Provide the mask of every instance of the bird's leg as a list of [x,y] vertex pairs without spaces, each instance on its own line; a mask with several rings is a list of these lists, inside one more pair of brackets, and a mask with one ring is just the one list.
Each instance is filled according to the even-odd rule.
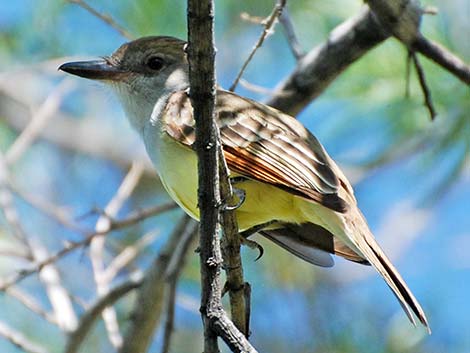
[[278,223],[278,221],[276,220],[270,220],[270,221],[256,225],[240,233],[241,236],[246,239],[252,235],[268,227],[273,224]]
[[[272,220],[258,225],[239,233],[241,237],[241,244],[249,247],[252,249],[258,249],[259,253],[255,261],[259,260],[262,256],[264,254],[264,250],[262,246],[256,242],[248,239],[248,237],[261,230],[277,222],[276,220]],[[234,185],[247,181],[248,179],[242,176],[236,176],[229,179],[234,193],[238,198],[238,202],[232,206],[225,204],[224,211],[230,211],[238,209],[242,205],[245,200],[246,196],[245,190],[237,188]]]
[[246,197],[246,193],[245,190],[234,187],[235,184],[248,180],[248,179],[244,177],[239,176],[237,177],[231,177],[229,180],[232,187],[233,193],[238,199],[237,203],[234,205],[228,205],[226,202],[223,208],[224,211],[232,211],[238,209],[244,202]]
[[272,220],[267,222],[266,222],[252,227],[244,231],[239,233],[241,236],[241,243],[251,248],[251,249],[255,249],[259,251],[259,253],[255,261],[259,260],[263,255],[264,254],[264,250],[262,246],[256,242],[252,240],[249,240],[248,237],[256,233],[277,222],[276,220]]

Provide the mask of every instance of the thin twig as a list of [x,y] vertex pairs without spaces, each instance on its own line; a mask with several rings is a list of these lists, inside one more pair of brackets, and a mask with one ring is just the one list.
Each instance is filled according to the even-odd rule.
[[[26,278],[35,273],[39,272],[44,267],[51,263],[55,262],[72,251],[78,248],[88,245],[92,237],[97,236],[97,234],[91,234],[90,237],[80,242],[74,243],[69,243],[69,245],[43,261],[38,264],[34,267],[30,269],[24,269],[13,275],[8,280],[4,280],[0,281],[0,291],[7,291],[10,287]],[[83,302],[78,303],[82,306],[84,306]],[[76,301],[79,300],[76,298],[72,298]]]
[[176,252],[173,256],[167,270],[167,288],[166,315],[163,336],[162,353],[169,353],[172,335],[174,331],[174,319],[177,285],[182,271],[184,267],[190,246],[193,242],[197,235],[197,225],[194,221],[192,226],[193,227],[183,234],[184,238],[182,238]]
[[411,52],[411,56],[413,60],[417,73],[419,80],[420,85],[422,89],[425,102],[425,105],[429,111],[431,120],[434,120],[437,114],[434,107],[432,100],[430,91],[425,78],[425,74],[423,69],[416,54],[417,53]]
[[[77,319],[69,296],[66,290],[61,284],[59,272],[52,263],[41,268],[39,272],[39,278],[44,285],[49,299],[54,311],[55,318],[59,328],[68,331],[74,329],[77,324]],[[2,205],[7,221],[16,231],[17,236],[22,242],[29,254],[30,261],[40,262],[47,257],[47,252],[44,246],[40,243],[38,239],[34,240],[29,238],[26,234],[19,220],[19,217],[13,204],[13,198],[7,186],[9,182],[7,166],[1,154],[0,155],[0,181]],[[23,146],[28,145],[29,138],[25,138]],[[21,151],[20,147],[17,151]]]
[[116,256],[115,256],[111,262],[106,268],[103,273],[103,280],[108,283],[111,283],[112,281],[122,269],[129,265],[138,255],[141,250],[146,247],[153,242],[160,235],[160,231],[151,231],[141,237],[135,242],[131,245],[127,246]]
[[109,216],[105,214],[111,221],[111,223],[109,231],[104,231],[96,233],[97,235],[102,234],[106,234],[112,230],[116,230],[128,227],[146,219],[160,214],[169,211],[176,209],[178,206],[175,202],[171,201],[160,205],[153,206],[145,209],[139,210],[132,212],[129,216],[124,219],[120,220],[116,220]]
[[56,222],[58,224],[63,226],[68,229],[81,233],[86,233],[86,230],[73,220],[71,209],[67,207],[55,204],[47,200],[41,198],[37,195],[32,193],[27,192],[11,181],[10,180],[9,186],[14,193],[25,201],[25,202],[38,211]]
[[163,343],[161,353],[170,353],[170,347],[172,335],[174,331],[174,324],[175,308],[176,298],[177,280],[171,279],[167,287],[166,314],[164,326],[163,337]]
[[89,245],[91,241],[94,237],[108,234],[113,231],[122,229],[133,225],[145,219],[174,209],[177,207],[173,201],[165,204],[149,208],[142,211],[137,211],[131,214],[128,218],[121,220],[113,220],[109,229],[100,233],[92,232],[85,235],[84,239],[78,242],[68,242],[65,244],[64,248],[29,269],[24,269],[16,273],[6,280],[0,280],[0,291],[4,291],[10,286],[19,282],[33,274],[38,272],[46,265],[56,262],[60,259],[74,250],[84,247]]
[[280,15],[279,20],[283,27],[290,48],[293,54],[297,61],[301,59],[305,54],[305,53],[300,44],[296,35],[292,21],[287,7],[285,7]]
[[13,164],[18,160],[37,138],[50,120],[54,117],[60,106],[66,94],[71,90],[74,85],[73,81],[67,78],[54,88],[54,89],[37,109],[34,110],[30,122],[6,152],[5,159],[8,164]]
[[265,19],[266,18],[264,18],[260,16],[253,16],[246,12],[242,12],[240,15],[240,19],[247,22],[258,25],[262,24]]
[[420,34],[412,44],[411,49],[425,56],[447,70],[449,72],[466,84],[470,86],[470,66],[446,48],[435,42],[426,38]]
[[[143,172],[143,168],[142,163],[135,161],[119,187],[116,193],[105,208],[104,215],[100,216],[96,223],[95,230],[98,233],[109,230],[112,224],[110,217],[114,217],[121,208],[124,203],[130,196],[133,191],[138,184]],[[109,292],[109,283],[105,274],[104,254],[105,242],[105,237],[102,236],[93,238],[90,244],[90,256],[98,297],[104,296]],[[119,327],[116,313],[113,307],[108,307],[103,310],[102,314],[103,318],[110,342],[112,343],[113,347],[117,348],[122,347],[123,339],[119,331]]]
[[179,245],[187,232],[192,232],[194,226],[190,220],[189,216],[184,215],[170,236],[164,248],[155,259],[152,265],[146,273],[143,285],[139,289],[135,304],[130,317],[129,327],[125,335],[124,343],[119,352],[122,353],[142,353],[147,352],[155,331],[158,326],[163,308],[164,294],[166,275],[172,261],[173,256],[177,251]]
[[[275,93],[275,91],[272,89],[267,88],[259,85],[254,84],[242,78],[239,80],[239,84],[243,87],[252,92],[269,96]],[[281,94],[282,96],[282,92],[276,92],[277,93]]]
[[3,212],[6,221],[14,237],[20,242],[24,249],[29,260],[32,260],[31,250],[28,243],[28,238],[24,229],[20,221],[20,218],[14,204],[14,198],[9,187],[10,181],[9,183],[10,177],[8,167],[4,156],[0,151],[0,207]]
[[131,279],[128,281],[109,290],[107,294],[98,299],[96,303],[91,306],[81,318],[79,325],[76,330],[69,335],[66,347],[64,351],[66,353],[76,353],[85,339],[88,333],[93,326],[94,323],[102,313],[105,308],[113,305],[118,300],[131,291],[141,286],[144,279],[140,278],[138,279]]
[[409,98],[410,96],[410,82],[411,68],[411,64],[412,60],[411,51],[408,51],[408,54],[406,59],[406,63],[405,82],[405,98]]
[[32,342],[24,336],[24,334],[20,332],[13,329],[4,323],[0,321],[0,336],[4,337],[8,341],[23,351],[29,353],[46,353],[48,352],[45,348],[40,346],[36,343]]
[[273,8],[272,12],[266,20],[263,31],[248,57],[242,66],[236,78],[232,84],[229,89],[230,91],[234,91],[240,79],[249,63],[252,59],[257,51],[262,45],[267,36],[270,34],[278,18],[281,14],[285,5],[287,0],[279,0]]
[[[69,294],[66,288],[62,285],[59,271],[53,262],[42,268],[39,272],[39,278],[41,282],[45,287],[48,299],[51,304],[58,326],[62,330],[66,332],[74,330],[78,324],[78,320]],[[46,248],[36,239],[32,239],[30,242],[31,249],[36,263],[40,262],[48,258],[49,255]]]
[[14,298],[24,305],[27,308],[50,323],[54,325],[58,324],[56,319],[54,315],[46,311],[36,299],[16,286],[12,286],[8,288],[4,292]]
[[[102,234],[91,233],[90,235],[83,240],[78,242],[68,242],[62,249],[58,251],[54,254],[33,266],[32,268],[20,270],[20,271],[14,274],[8,279],[4,280],[0,280],[0,291],[4,291],[11,286],[23,280],[31,275],[40,271],[46,266],[57,261],[74,250],[87,246],[91,241],[95,237]],[[108,234],[108,232],[103,234]]]
[[96,10],[88,4],[83,0],[66,0],[71,3],[76,4],[84,9],[96,17],[103,21],[118,32],[124,37],[132,41],[133,37],[133,36],[126,30],[115,21],[110,15],[102,13]]

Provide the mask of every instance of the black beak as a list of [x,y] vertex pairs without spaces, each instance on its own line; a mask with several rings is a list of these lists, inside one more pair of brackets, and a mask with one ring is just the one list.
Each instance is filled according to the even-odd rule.
[[123,77],[127,72],[118,68],[105,60],[95,60],[91,61],[72,62],[63,64],[58,69],[71,74],[82,77],[95,80],[118,80]]

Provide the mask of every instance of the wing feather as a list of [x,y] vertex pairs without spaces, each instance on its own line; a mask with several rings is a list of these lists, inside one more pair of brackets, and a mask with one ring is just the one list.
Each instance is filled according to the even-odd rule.
[[[231,172],[256,180],[270,184],[309,200],[319,203],[337,212],[347,212],[347,203],[337,194],[342,183],[336,174],[336,168],[317,139],[295,119],[269,107],[220,89],[217,93],[217,113],[222,145],[228,166]],[[163,118],[165,122],[164,126],[168,134],[183,144],[193,147],[195,139],[194,121],[189,97],[184,91],[174,93],[169,99]]]

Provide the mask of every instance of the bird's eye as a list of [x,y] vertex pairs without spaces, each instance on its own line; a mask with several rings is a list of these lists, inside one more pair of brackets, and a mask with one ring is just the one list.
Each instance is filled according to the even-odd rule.
[[164,65],[164,61],[161,57],[153,56],[149,58],[146,63],[147,67],[155,71],[158,71],[162,69]]

